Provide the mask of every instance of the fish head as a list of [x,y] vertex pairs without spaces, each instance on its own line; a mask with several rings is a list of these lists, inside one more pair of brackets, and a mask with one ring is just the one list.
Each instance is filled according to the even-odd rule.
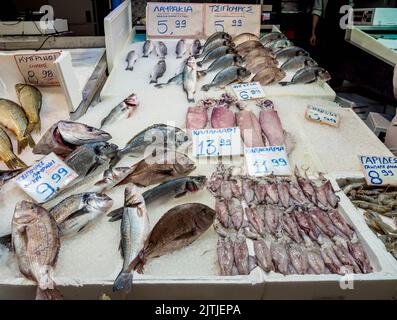
[[231,41],[232,39],[231,35],[227,33],[224,33],[222,36],[223,39]]
[[186,61],[186,65],[190,67],[191,68],[196,68],[196,58],[193,56],[189,56]]
[[277,68],[274,69],[276,70],[275,75],[276,81],[279,81],[285,78],[286,76],[286,74],[284,70]]
[[107,141],[112,138],[110,134],[102,130],[80,123],[69,121],[59,121],[57,127],[60,134],[63,140],[69,143],[76,145],[82,145],[91,142]]
[[307,58],[305,61],[305,66],[310,67],[314,67],[318,66],[317,62],[314,60],[310,58]]
[[201,205],[199,210],[200,211],[195,213],[194,217],[195,223],[198,229],[201,230],[206,230],[213,223],[215,215],[215,210],[214,210],[207,206],[203,205]]
[[124,100],[124,103],[128,105],[129,106],[139,106],[139,102],[137,98],[137,95],[133,93]]
[[206,176],[192,176],[194,177],[189,177],[191,178],[191,182],[187,187],[190,192],[194,192],[203,189],[206,184],[207,180]]
[[239,80],[243,80],[250,76],[251,74],[251,73],[248,69],[244,68],[239,68],[237,71],[237,75]]
[[226,49],[225,54],[233,54],[237,52],[235,48],[234,47],[230,47],[230,45],[228,49]]
[[176,147],[178,147],[185,144],[190,144],[190,139],[187,133],[180,129],[178,127],[175,131],[175,141]]
[[19,83],[15,85],[15,89],[18,96],[19,96],[22,89],[28,85],[21,83]]
[[119,150],[117,145],[110,143],[104,142],[100,142],[102,143],[97,143],[95,147],[94,146],[95,152],[98,156],[99,156],[107,158],[112,158],[116,156],[118,151]]
[[44,209],[35,203],[24,200],[16,204],[13,220],[17,225],[25,225],[33,222],[39,219]]
[[124,206],[126,207],[141,208],[145,207],[145,201],[142,195],[135,186],[129,186],[125,188],[125,192],[124,193],[125,197]]
[[236,46],[235,43],[229,40],[225,40],[223,43],[224,46],[228,46],[232,48],[234,48]]
[[234,62],[238,65],[243,65],[241,64],[245,63],[245,59],[241,56],[240,55],[236,55],[234,58]]
[[331,80],[331,76],[328,71],[327,71],[324,69],[320,68],[316,73],[317,77],[322,80],[326,82],[327,81]]
[[112,169],[112,179],[116,181],[120,181],[118,180],[125,178],[129,173],[131,169],[128,167],[119,167]]
[[300,50],[297,50],[295,54],[297,55],[295,56],[307,56],[309,55],[307,51],[303,49],[298,49]]
[[105,212],[109,210],[113,205],[113,201],[110,197],[105,194],[99,193],[87,193],[83,195],[83,202],[85,203],[89,211],[96,211]]
[[176,171],[176,172],[181,174],[188,173],[192,171],[196,168],[195,165],[194,161],[191,160],[187,155],[177,152],[175,152],[175,157],[173,160],[174,163],[173,164]]

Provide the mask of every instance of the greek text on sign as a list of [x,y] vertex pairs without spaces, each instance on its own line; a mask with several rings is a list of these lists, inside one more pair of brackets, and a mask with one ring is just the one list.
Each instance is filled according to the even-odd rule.
[[253,33],[259,37],[260,33],[261,9],[261,5],[227,4],[209,3],[211,4],[205,4],[205,16],[204,35],[207,37],[216,32],[221,31],[227,32],[233,36],[243,33]]
[[250,83],[246,83],[234,84],[233,83],[232,88],[235,94],[239,100],[247,100],[264,98],[265,96],[262,87],[259,82],[252,82]]
[[60,50],[53,52],[21,54],[15,54],[14,58],[21,74],[24,78],[26,83],[28,84],[40,86],[60,86],[59,81],[57,76],[56,69],[54,62],[61,54]]
[[171,38],[200,37],[203,32],[203,8],[202,4],[186,3],[172,3],[152,2],[148,2],[146,10],[147,22],[147,34],[148,38]]
[[53,153],[51,153],[15,178],[15,180],[22,189],[38,203],[42,203],[47,201],[71,182],[79,176]]
[[397,185],[397,157],[389,156],[361,156],[359,157],[362,169],[364,173],[367,184],[370,185],[380,186],[381,185]]
[[192,130],[193,148],[193,154],[197,157],[209,157],[228,156],[241,155],[242,152],[241,145],[240,129],[237,126],[232,128],[212,129]]
[[308,120],[328,125],[330,126],[339,127],[340,123],[340,115],[333,112],[328,111],[319,107],[309,105],[307,108],[305,116]]
[[271,146],[267,147],[245,148],[245,156],[247,171],[250,176],[267,176],[271,175],[278,176],[288,176],[292,174],[286,150],[284,146]]

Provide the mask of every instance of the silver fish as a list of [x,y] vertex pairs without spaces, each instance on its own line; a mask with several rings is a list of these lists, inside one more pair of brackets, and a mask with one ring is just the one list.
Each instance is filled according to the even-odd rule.
[[179,40],[176,46],[176,55],[177,59],[182,58],[182,56],[186,53],[187,49],[186,43],[184,39],[180,39],[182,40]]
[[152,41],[151,40],[147,40],[144,42],[143,49],[143,57],[148,57],[153,50],[154,49],[154,45]]
[[232,83],[236,81],[242,81],[248,77],[251,73],[246,69],[244,67],[234,66],[230,66],[219,72],[214,78],[211,83],[204,85],[200,88],[204,91],[208,91],[210,88],[214,87],[218,87],[223,88]]
[[100,192],[105,192],[109,190],[127,177],[131,171],[131,167],[118,167],[116,168],[111,168],[104,171],[103,178],[95,183],[94,185],[95,187],[99,187],[101,188]]
[[150,76],[151,78],[150,83],[157,83],[158,78],[162,77],[164,74],[166,70],[166,64],[165,60],[159,60],[157,64],[155,66]]
[[330,80],[331,79],[331,75],[324,69],[319,67],[308,67],[297,71],[290,82],[281,82],[279,83],[283,85],[294,84],[309,84],[314,82],[318,80],[324,81],[325,82]]
[[232,40],[232,38],[228,33],[224,32],[216,32],[209,37],[208,37],[204,45],[203,46],[203,50],[205,50],[207,46],[211,44],[214,41],[218,39]]
[[234,43],[229,40],[225,40],[225,39],[220,38],[218,39],[217,39],[208,44],[199,56],[196,57],[198,58],[202,58],[205,56],[210,52],[216,48],[224,46],[233,47],[235,47]]
[[261,37],[259,41],[264,45],[266,46],[269,43],[275,40],[284,39],[286,38],[285,35],[279,32],[269,32],[271,33],[266,33],[265,35]]
[[20,168],[22,169],[6,170],[0,170],[0,191],[2,186],[15,177],[25,170],[26,169]]
[[160,59],[165,59],[165,55],[166,56],[168,51],[167,47],[164,42],[160,41],[157,44],[156,49],[157,57],[158,55]]
[[73,145],[78,146],[90,143],[109,141],[112,137],[110,134],[102,130],[80,123],[69,121],[59,121],[57,127],[62,139],[66,142]]
[[186,65],[182,74],[183,81],[182,86],[183,84],[183,88],[187,95],[187,98],[188,102],[194,102],[194,95],[196,90],[197,76],[197,66],[195,58],[192,56],[188,58]]
[[116,122],[119,120],[124,119],[130,118],[133,114],[139,105],[136,94],[132,94],[111,110],[109,114],[101,121],[101,124],[100,129],[104,128],[103,127]]
[[282,49],[293,46],[293,43],[287,39],[278,39],[270,42],[265,45],[266,47],[270,48],[275,51],[281,49]]
[[239,55],[231,53],[232,54],[227,54],[220,57],[215,60],[207,69],[199,71],[199,74],[205,75],[206,73],[220,69],[223,69],[230,66],[241,66],[244,62],[244,58],[243,58]]
[[309,56],[309,53],[300,47],[292,46],[293,47],[289,47],[276,51],[275,54],[277,60],[288,60],[294,57],[299,56]]
[[199,39],[195,39],[191,47],[190,52],[191,55],[196,56],[199,54],[202,48],[202,47],[201,43]]
[[296,56],[286,61],[282,64],[280,68],[284,71],[289,71],[298,70],[307,67],[313,67],[318,66],[317,62],[310,57],[309,56],[305,56],[299,55],[301,56]]
[[135,50],[129,51],[126,58],[127,66],[125,70],[133,71],[134,66],[138,58],[138,55]]
[[236,50],[233,48],[229,46],[219,46],[221,47],[217,47],[207,53],[201,61],[196,64],[200,67],[202,67],[203,64],[210,62],[224,55],[231,53],[236,53]]

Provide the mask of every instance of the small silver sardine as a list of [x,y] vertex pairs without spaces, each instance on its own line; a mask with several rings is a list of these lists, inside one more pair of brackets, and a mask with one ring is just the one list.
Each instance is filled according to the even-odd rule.
[[126,70],[133,71],[134,66],[138,58],[138,55],[135,50],[131,50],[133,51],[128,52],[126,59],[127,65]]

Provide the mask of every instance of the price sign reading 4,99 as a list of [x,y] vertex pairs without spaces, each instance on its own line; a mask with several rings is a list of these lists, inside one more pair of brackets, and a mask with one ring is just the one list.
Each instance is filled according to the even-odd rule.
[[215,32],[222,31],[230,33],[233,36],[243,33],[249,32],[259,36],[260,32],[261,10],[261,5],[229,4],[224,4],[212,3],[210,4],[205,4],[205,18],[204,33],[206,37],[208,37]]
[[390,185],[397,186],[397,158],[392,156],[361,156],[359,157],[362,169],[364,173],[367,184],[377,186],[386,185]]
[[228,156],[241,155],[242,151],[241,146],[241,142],[240,131],[238,127],[231,128],[213,129],[192,130],[193,148],[193,154],[197,157],[209,157]]
[[245,156],[247,171],[250,176],[267,176],[271,175],[278,176],[288,176],[292,174],[288,159],[288,157],[284,146],[271,146],[269,147],[245,148]]
[[147,34],[148,38],[169,38],[198,37],[202,35],[203,15],[203,9],[202,4],[186,3],[172,3],[148,2],[146,10],[147,10]]
[[53,153],[51,153],[40,161],[19,175],[15,180],[20,187],[37,202],[41,203],[45,202],[51,198],[63,188],[79,176]]

